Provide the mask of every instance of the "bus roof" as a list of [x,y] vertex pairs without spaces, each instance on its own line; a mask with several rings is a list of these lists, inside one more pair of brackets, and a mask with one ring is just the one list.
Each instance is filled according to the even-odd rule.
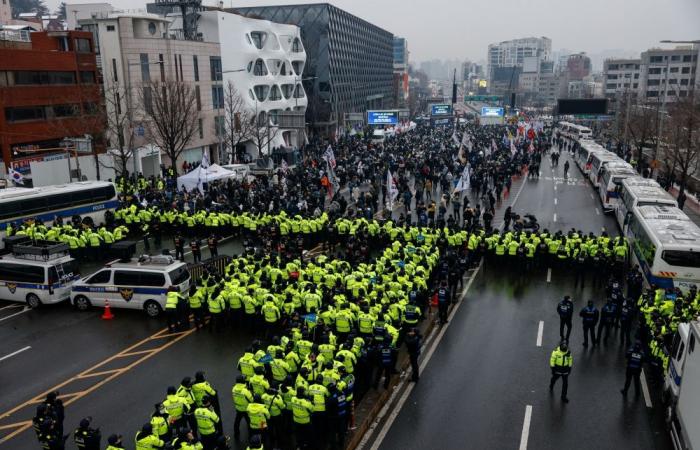
[[646,205],[638,208],[639,213],[642,218],[646,220],[660,220],[664,219],[671,220],[690,221],[690,218],[681,210],[675,206],[661,205]]
[[645,186],[656,187],[660,188],[659,183],[652,179],[648,178],[644,178],[640,176],[631,177],[624,180],[623,182],[626,186],[630,188],[634,186]]
[[700,229],[696,224],[689,220],[683,220],[663,218],[664,219],[647,219],[640,221],[643,227],[647,229],[650,235],[657,241],[667,247],[677,247],[669,249],[686,249],[695,247],[700,252]]
[[628,185],[627,190],[630,194],[635,197],[640,201],[656,200],[665,201],[669,201],[676,205],[677,205],[677,201],[667,192],[659,186],[649,185]]
[[45,194],[60,193],[79,191],[85,189],[105,187],[112,185],[113,183],[101,181],[85,181],[83,182],[76,182],[68,184],[55,185],[32,188],[22,188],[16,187],[0,190],[0,200],[11,199],[15,198]]
[[620,166],[612,163],[607,166],[608,173],[610,173],[612,177],[626,177],[632,177],[638,174],[632,167],[625,163],[628,167],[624,166]]

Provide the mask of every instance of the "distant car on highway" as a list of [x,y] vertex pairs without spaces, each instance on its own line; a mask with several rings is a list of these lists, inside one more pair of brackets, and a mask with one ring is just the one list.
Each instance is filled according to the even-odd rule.
[[170,256],[163,256],[143,256],[137,259],[126,262],[119,261],[108,264],[102,269],[91,275],[78,280],[72,287],[72,303],[79,310],[84,311],[94,307],[103,307],[108,299],[111,308],[137,309],[143,309],[149,317],[157,317],[163,312],[168,288],[173,285],[181,294],[186,296],[189,291],[191,277],[186,264],[177,260]]

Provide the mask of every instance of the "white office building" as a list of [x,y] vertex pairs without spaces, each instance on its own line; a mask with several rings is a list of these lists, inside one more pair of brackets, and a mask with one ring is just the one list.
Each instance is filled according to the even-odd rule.
[[700,60],[698,56],[700,51],[700,45],[679,46],[673,49],[650,49],[641,54],[639,96],[642,101],[649,102],[672,102],[679,98],[686,97],[693,91],[697,92],[700,87],[700,77],[698,76]]
[[[305,140],[305,113],[307,106],[307,99],[302,83],[302,75],[306,61],[306,54],[301,39],[299,27],[251,18],[216,10],[200,12],[198,28],[205,42],[221,43],[222,88],[226,87],[230,81],[241,96],[251,117],[256,117],[259,124],[256,131],[265,133],[265,139],[256,139],[253,135],[246,145],[247,151],[252,156],[269,155],[272,150],[280,148],[301,147]],[[265,148],[257,149],[258,142]]]
[[547,61],[551,59],[551,51],[552,40],[546,37],[530,37],[493,43],[488,46],[488,69],[489,85],[493,90],[495,86],[503,85],[512,89],[517,87],[519,74],[528,71],[532,72],[538,70],[524,70],[526,63],[536,66],[542,61]]
[[641,68],[641,59],[608,59],[604,61],[603,76],[604,74],[603,87],[605,96],[612,99],[628,91],[637,92],[639,87]]

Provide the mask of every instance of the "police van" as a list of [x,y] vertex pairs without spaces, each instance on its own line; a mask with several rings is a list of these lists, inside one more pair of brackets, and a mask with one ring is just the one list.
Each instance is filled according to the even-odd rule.
[[107,264],[104,268],[89,276],[81,279],[72,286],[72,303],[79,310],[84,311],[92,307],[103,307],[108,300],[110,307],[117,308],[144,310],[151,317],[158,317],[164,309],[168,289],[173,285],[184,297],[188,294],[190,283],[190,274],[186,264],[166,255],[158,256],[145,256],[125,262],[121,260]]
[[80,276],[77,261],[69,255],[69,249],[66,244],[43,241],[30,242],[27,238],[25,242],[18,242],[13,245],[11,254],[0,257],[0,299],[18,302],[24,302],[31,308],[36,308],[42,305],[58,303],[70,299],[72,285]]

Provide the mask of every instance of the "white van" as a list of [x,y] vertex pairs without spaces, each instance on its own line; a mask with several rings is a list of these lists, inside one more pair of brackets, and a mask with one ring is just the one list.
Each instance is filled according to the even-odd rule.
[[185,263],[179,261],[170,256],[142,256],[141,258],[127,262],[118,261],[109,264],[97,272],[76,282],[72,288],[72,303],[77,309],[82,311],[87,310],[91,307],[103,307],[108,299],[111,308],[142,309],[151,317],[158,317],[165,308],[165,302],[168,289],[173,286],[184,296],[188,295],[190,284],[190,274]]
[[25,302],[31,308],[36,308],[42,305],[59,303],[70,298],[72,285],[80,277],[77,261],[66,253],[47,255],[13,254],[0,257],[0,299],[18,302]]

